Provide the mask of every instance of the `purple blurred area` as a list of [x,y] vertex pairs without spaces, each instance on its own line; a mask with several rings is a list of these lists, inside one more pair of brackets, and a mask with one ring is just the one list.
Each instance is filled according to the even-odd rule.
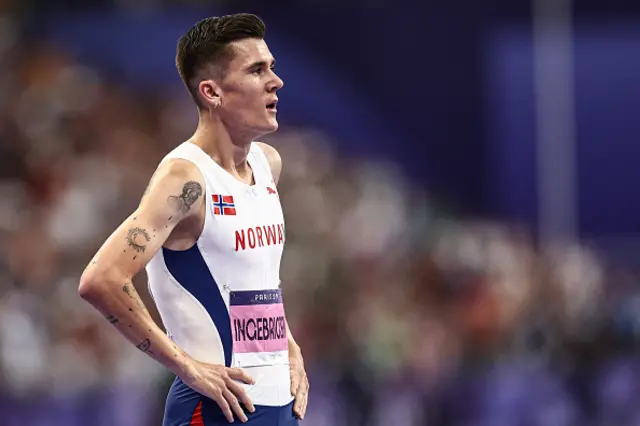
[[[175,44],[180,34],[201,17],[241,11],[258,12],[268,24],[267,39],[286,85],[280,93],[280,131],[263,139],[279,149],[284,162],[280,193],[287,222],[287,240],[281,273],[289,324],[302,349],[312,388],[305,426],[427,425],[432,426],[640,426],[640,293],[638,267],[640,202],[634,186],[640,179],[640,119],[640,2],[582,0],[573,7],[571,88],[572,113],[564,124],[574,129],[568,181],[574,199],[549,206],[549,220],[572,224],[541,240],[542,175],[556,176],[566,141],[539,157],[544,131],[540,116],[554,118],[555,104],[539,102],[540,91],[557,83],[552,72],[547,83],[537,74],[533,3],[525,1],[424,2],[421,6],[383,0],[320,2],[184,1],[0,1],[0,426],[159,426],[171,374],[132,347],[77,295],[78,280],[87,262],[109,233],[135,208],[160,158],[195,130],[197,114],[173,67]],[[158,322],[144,275],[134,283]],[[563,61],[552,55],[549,70]]]

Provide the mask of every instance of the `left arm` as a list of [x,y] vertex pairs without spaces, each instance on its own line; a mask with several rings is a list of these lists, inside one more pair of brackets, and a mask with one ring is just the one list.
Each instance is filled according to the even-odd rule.
[[288,340],[288,344],[289,352],[291,356],[298,356],[302,359],[302,352],[300,347],[294,339],[291,331],[289,327],[288,321],[285,321],[286,325],[286,329]]
[[259,145],[263,151],[269,163],[275,184],[278,184],[282,168],[282,160],[280,155],[278,151],[273,147],[265,143],[259,142],[254,142]]
[[[304,364],[301,349],[294,339],[287,321],[286,326],[288,339],[290,367],[291,373],[291,394],[295,396],[294,413],[302,420],[306,411],[309,386],[309,382],[304,368]],[[261,142],[256,142],[262,149],[266,156],[270,166],[274,182],[277,186],[280,176],[282,168],[282,160],[280,155],[276,149],[269,145]]]
[[[269,163],[274,182],[277,187],[282,169],[282,160],[280,155],[278,151],[273,147],[265,143],[260,142],[256,142],[261,148],[265,154]],[[293,337],[289,327],[288,322],[286,325],[286,329],[289,343],[289,347],[300,351],[300,349]]]

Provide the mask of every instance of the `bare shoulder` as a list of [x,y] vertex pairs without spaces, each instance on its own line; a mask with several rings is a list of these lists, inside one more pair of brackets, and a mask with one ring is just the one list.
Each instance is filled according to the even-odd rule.
[[204,192],[205,184],[204,179],[199,169],[191,161],[180,159],[171,159],[160,165],[152,177],[141,202],[141,207],[146,207],[146,205],[157,207],[163,204],[162,201],[168,202],[170,207],[177,213],[176,219],[180,217],[180,213],[185,214],[190,213],[192,205],[201,199]]
[[254,142],[262,149],[266,156],[271,168],[272,174],[277,185],[281,173],[282,167],[282,159],[277,149],[270,145],[262,142]]
[[169,159],[158,167],[152,178],[152,182],[156,182],[160,180],[180,180],[189,179],[197,181],[202,184],[204,183],[204,179],[197,166],[190,161],[183,159],[175,158],[177,159]]
[[190,161],[173,159],[160,165],[152,177],[138,208],[126,219],[120,225],[103,244],[96,256],[102,260],[87,270],[83,276],[90,281],[96,277],[111,275],[119,277],[131,277],[138,273],[166,242],[178,224],[188,218],[194,217],[202,211],[204,189],[204,180],[198,168]]

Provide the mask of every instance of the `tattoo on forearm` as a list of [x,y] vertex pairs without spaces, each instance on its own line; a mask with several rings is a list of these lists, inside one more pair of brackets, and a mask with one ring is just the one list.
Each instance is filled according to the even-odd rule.
[[126,239],[127,244],[131,247],[137,252],[145,252],[147,245],[151,239],[148,232],[144,228],[137,227],[129,229]]
[[114,325],[118,323],[120,321],[114,315],[110,314],[105,317],[110,324]]
[[146,308],[135,288],[131,283],[126,283],[123,287],[122,289],[130,298],[135,300],[137,304],[141,309],[145,310]]
[[198,182],[190,181],[185,183],[183,187],[182,192],[180,196],[172,196],[168,197],[168,201],[174,206],[174,208],[183,213],[185,213],[190,210],[191,207],[203,193],[202,186]]
[[145,340],[140,343],[141,344],[136,345],[137,348],[144,353],[148,353],[151,345],[149,339],[145,339]]

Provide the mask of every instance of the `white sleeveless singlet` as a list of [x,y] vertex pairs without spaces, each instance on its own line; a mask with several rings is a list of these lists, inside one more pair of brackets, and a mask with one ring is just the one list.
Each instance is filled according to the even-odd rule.
[[206,207],[204,225],[201,235],[193,247],[185,251],[159,250],[146,267],[150,291],[168,334],[173,341],[195,359],[203,362],[243,368],[256,380],[254,385],[243,385],[255,405],[282,406],[291,402],[286,322],[280,289],[279,271],[285,237],[284,218],[278,194],[266,156],[258,144],[252,143],[247,160],[253,172],[255,185],[247,185],[236,179],[197,146],[189,142],[184,142],[168,154],[162,161],[173,159],[186,159],[198,168],[206,184],[203,195]]

